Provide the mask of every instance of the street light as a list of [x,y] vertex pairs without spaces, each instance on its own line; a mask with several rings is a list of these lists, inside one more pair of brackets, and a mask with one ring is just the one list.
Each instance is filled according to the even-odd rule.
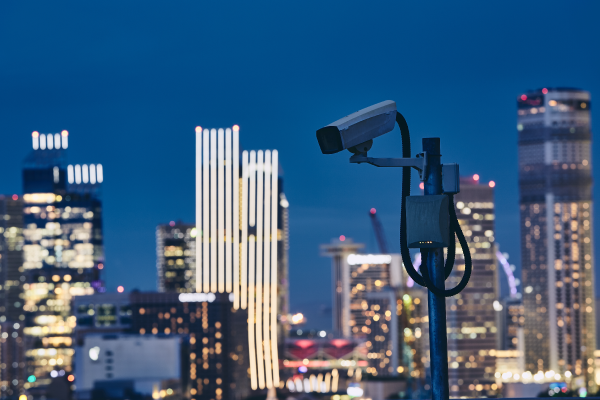
[[[467,286],[472,270],[471,254],[457,219],[454,203],[454,195],[460,192],[458,164],[441,164],[440,138],[426,138],[422,140],[423,152],[411,159],[410,137],[407,123],[401,113],[397,112],[395,101],[384,101],[349,115],[317,131],[317,139],[323,154],[332,154],[346,149],[352,152],[350,163],[366,163],[381,167],[403,167],[400,236],[401,254],[406,271],[416,283],[428,289],[429,330],[430,334],[430,363],[433,400],[447,400],[449,396],[447,341],[445,298],[459,293]],[[373,139],[393,130],[394,120],[399,124],[402,140],[402,158],[372,158],[367,155],[373,144]],[[446,290],[444,282],[452,271],[455,255],[455,234],[462,248],[465,261],[465,272],[460,282],[454,289]],[[424,196],[410,196],[410,167],[417,170],[424,185]],[[420,248],[422,260],[421,269],[422,274],[418,274],[411,261],[409,247]],[[447,258],[444,266],[443,247],[448,247]]]

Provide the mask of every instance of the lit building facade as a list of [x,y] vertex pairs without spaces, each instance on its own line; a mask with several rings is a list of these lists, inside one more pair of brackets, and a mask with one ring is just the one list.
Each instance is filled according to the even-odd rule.
[[197,292],[210,293],[232,293],[234,309],[248,310],[247,345],[252,390],[280,387],[279,370],[279,352],[289,325],[287,321],[288,309],[288,202],[283,192],[283,183],[276,150],[240,151],[239,138],[239,126],[223,129],[196,129],[196,256],[196,288]]
[[23,264],[25,279],[23,296],[25,316],[24,333],[26,337],[28,381],[25,386],[43,386],[51,382],[50,372],[58,369],[68,372],[72,371],[72,358],[74,353],[71,335],[76,322],[70,304],[73,296],[86,295],[103,290],[99,272],[104,266],[102,226],[102,208],[100,198],[100,185],[103,180],[103,170],[100,164],[67,165],[66,152],[68,145],[68,132],[64,131],[59,134],[46,134],[32,133],[33,150],[25,160],[23,172],[23,223],[24,227]]
[[[77,319],[76,333],[77,346],[84,346],[87,336],[102,333],[126,333],[142,335],[178,335],[188,337],[189,343],[187,359],[183,360],[189,369],[188,377],[189,383],[184,391],[184,397],[196,400],[238,400],[246,397],[250,394],[249,363],[247,348],[247,311],[233,308],[232,296],[227,294],[131,292],[133,293],[109,293],[75,298],[73,304]],[[111,370],[105,370],[104,374],[112,374]]]
[[0,397],[7,397],[22,393],[25,377],[23,329],[23,323],[25,319],[22,296],[24,280],[23,257],[23,200],[16,195],[0,196],[0,338]]
[[593,352],[596,344],[594,302],[594,268],[592,226],[592,169],[590,93],[582,90],[563,88],[545,88],[520,95],[517,100],[518,118],[522,266],[525,351],[525,369],[533,373],[550,371],[571,382],[572,388],[585,387],[593,394],[596,390]]
[[162,224],[157,227],[156,234],[157,267],[158,285],[159,292],[175,292],[180,293],[196,291],[196,225],[173,221],[168,224]]
[[368,308],[366,296],[370,292],[378,292],[392,286],[392,270],[396,274],[400,274],[401,260],[399,255],[388,255],[358,254],[359,250],[363,248],[363,244],[355,243],[349,238],[342,237],[338,239],[333,239],[330,244],[320,246],[321,254],[332,258],[332,280],[333,286],[332,290],[333,332],[337,337],[366,337],[369,333],[370,329],[366,322],[368,318],[364,313]]
[[[479,175],[472,178],[461,178],[461,192],[455,196],[455,201],[459,223],[467,241],[472,257],[473,271],[468,285],[461,293],[447,299],[447,311],[450,393],[451,396],[484,397],[493,396],[498,388],[494,378],[496,363],[494,356],[497,344],[497,316],[493,305],[498,297],[498,284],[494,242],[495,238],[494,221],[495,217],[493,181],[488,185],[478,183]],[[449,287],[458,285],[464,271],[464,258],[459,244],[457,243],[454,271],[448,279]]]
[[366,324],[369,329],[366,345],[368,352],[368,356],[369,366],[366,371],[372,375],[381,377],[390,376],[397,376],[399,373],[403,339],[399,334],[396,295],[395,291],[388,287],[381,291],[375,291],[366,293],[367,309],[362,311],[366,318]]

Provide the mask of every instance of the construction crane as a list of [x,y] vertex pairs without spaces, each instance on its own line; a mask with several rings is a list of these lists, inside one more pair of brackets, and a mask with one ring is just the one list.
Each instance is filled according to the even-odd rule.
[[376,214],[376,208],[371,208],[369,215],[371,220],[378,244],[379,249],[382,254],[389,254],[387,243],[381,222],[379,220]]

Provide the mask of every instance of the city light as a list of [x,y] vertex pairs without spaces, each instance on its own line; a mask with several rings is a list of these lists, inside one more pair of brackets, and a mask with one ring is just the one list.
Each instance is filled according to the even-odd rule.
[[296,313],[298,314],[294,314],[291,319],[292,324],[296,325],[301,323],[304,322],[304,317],[302,313]]
[[422,190],[424,190],[424,182],[420,182],[419,184],[419,188]]
[[344,240],[345,242],[346,238],[344,235],[340,235],[339,240],[343,242]]
[[34,375],[30,375],[27,379],[28,382],[32,383],[36,381],[36,377]]
[[490,181],[489,183],[489,187],[494,188],[496,184],[495,183],[494,181]]
[[18,200],[18,195],[17,194],[13,194],[12,196],[12,200]]
[[543,94],[547,94],[548,93],[548,89],[547,88],[543,88],[542,91]]
[[365,255],[359,254],[351,254],[347,257],[347,261],[349,265],[375,264],[390,264],[392,260],[392,255],[377,255],[369,254]]
[[473,176],[473,180],[475,181],[479,181],[480,177],[478,174],[474,174]]
[[124,288],[123,286],[119,286],[118,285],[117,290],[119,293],[123,293],[124,292]]
[[375,213],[376,215],[376,209],[375,208],[371,208],[370,213],[374,215]]
[[69,375],[67,379],[69,382],[73,382],[75,379],[74,375]]

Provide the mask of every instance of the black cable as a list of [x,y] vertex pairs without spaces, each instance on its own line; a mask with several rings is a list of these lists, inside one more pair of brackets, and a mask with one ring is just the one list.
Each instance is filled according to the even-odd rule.
[[[400,240],[401,252],[403,263],[408,274],[416,283],[427,288],[437,295],[448,297],[455,295],[464,289],[468,283],[472,270],[472,262],[469,249],[457,219],[453,198],[450,194],[449,202],[450,224],[450,239],[446,263],[444,269],[446,280],[452,271],[455,258],[455,245],[454,234],[458,237],[463,252],[465,263],[465,271],[460,283],[455,288],[448,290],[438,289],[431,281],[427,269],[427,251],[421,251],[422,257],[421,265],[422,271],[422,276],[417,272],[412,263],[407,244],[406,231],[406,197],[410,196],[410,186],[411,172],[410,167],[404,167],[402,174],[402,193],[400,231]],[[410,137],[408,126],[405,119],[401,113],[397,111],[396,120],[400,128],[402,141],[402,158],[411,158]]]
[[[400,223],[400,241],[402,261],[409,276],[419,285],[426,287],[425,282],[420,274],[415,269],[412,263],[409,251],[407,246],[406,229],[406,199],[410,194],[410,188],[411,172],[410,167],[404,167],[402,170],[401,218]],[[409,130],[405,119],[401,113],[397,111],[396,120],[400,129],[402,141],[402,158],[411,158],[411,150]]]
[[[456,287],[448,290],[437,288],[430,278],[427,267],[427,259],[428,251],[424,249],[421,250],[422,258],[422,264],[421,266],[422,276],[427,285],[427,288],[432,291],[435,295],[443,297],[451,297],[461,292],[465,288],[469,281],[472,271],[472,261],[469,248],[461,228],[458,222],[454,205],[452,200],[450,209],[451,231],[453,224],[456,235],[463,250],[465,265],[465,270],[462,279]],[[447,272],[448,263],[446,263],[445,274],[447,279]],[[452,235],[451,242],[454,243],[454,235]],[[453,246],[449,246],[450,249]]]

